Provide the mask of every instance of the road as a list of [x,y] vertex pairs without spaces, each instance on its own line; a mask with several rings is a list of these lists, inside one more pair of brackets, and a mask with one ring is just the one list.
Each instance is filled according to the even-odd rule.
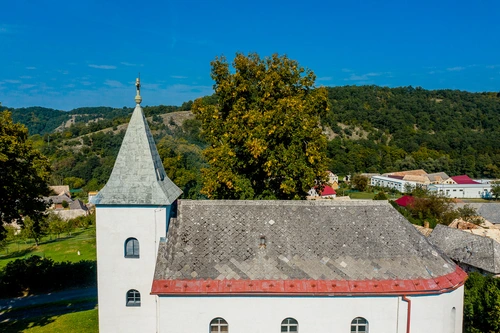
[[7,299],[0,299],[0,313],[10,309],[15,310],[15,308],[38,305],[42,305],[48,303],[63,301],[68,301],[72,300],[97,297],[97,287],[92,287],[88,288],[74,289],[45,294],[23,297]]

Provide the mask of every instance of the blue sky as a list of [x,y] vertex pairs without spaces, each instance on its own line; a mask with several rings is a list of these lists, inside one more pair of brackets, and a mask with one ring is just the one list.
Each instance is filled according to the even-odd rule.
[[225,55],[231,62],[236,52],[256,52],[263,56],[275,53],[285,54],[316,73],[318,85],[326,86],[376,84],[393,87],[411,85],[431,89],[447,88],[474,91],[500,91],[500,1],[491,0],[379,1],[271,1],[225,1],[124,1],[3,0],[0,27],[0,102],[7,107],[42,106],[65,110],[85,106],[133,106],[135,76],[141,72],[143,105],[179,105],[185,101],[212,93],[212,81],[210,77],[210,63],[217,55]]

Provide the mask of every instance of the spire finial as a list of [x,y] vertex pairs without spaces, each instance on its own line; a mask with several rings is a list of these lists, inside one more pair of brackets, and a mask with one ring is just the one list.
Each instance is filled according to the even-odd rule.
[[142,97],[140,95],[140,86],[141,88],[140,79],[140,72],[138,78],[136,78],[136,84],[135,82],[136,89],[136,93],[135,100],[137,104],[140,104],[142,101]]

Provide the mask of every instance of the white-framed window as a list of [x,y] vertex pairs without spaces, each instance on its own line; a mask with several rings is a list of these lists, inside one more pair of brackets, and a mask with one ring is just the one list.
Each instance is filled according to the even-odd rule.
[[135,238],[129,238],[125,241],[124,248],[125,253],[124,254],[125,258],[139,258],[139,243],[137,239]]
[[350,332],[353,333],[368,333],[368,322],[365,318],[359,317],[357,317],[353,319],[351,323],[351,328]]
[[214,319],[210,322],[210,333],[215,333],[228,332],[228,325],[227,321],[222,318],[219,317]]
[[281,324],[281,328],[280,332],[298,332],[298,321],[293,318],[287,318],[283,320]]
[[129,307],[139,307],[141,304],[141,299],[140,292],[134,289],[132,289],[128,291],[126,295],[126,306]]

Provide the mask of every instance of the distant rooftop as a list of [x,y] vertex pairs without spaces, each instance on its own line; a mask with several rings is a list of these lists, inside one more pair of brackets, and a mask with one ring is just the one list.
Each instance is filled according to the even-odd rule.
[[460,263],[475,267],[493,274],[500,274],[500,243],[490,238],[472,234],[461,230],[438,224],[429,237],[430,241],[450,257]]

